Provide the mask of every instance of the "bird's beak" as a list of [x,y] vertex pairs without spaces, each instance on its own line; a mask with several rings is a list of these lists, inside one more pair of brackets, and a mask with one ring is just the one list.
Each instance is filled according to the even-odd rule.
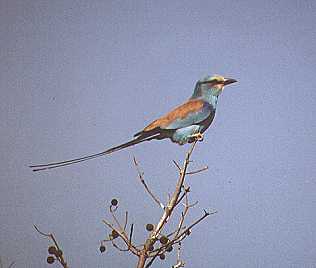
[[237,82],[237,80],[230,78],[225,78],[224,85],[224,86]]

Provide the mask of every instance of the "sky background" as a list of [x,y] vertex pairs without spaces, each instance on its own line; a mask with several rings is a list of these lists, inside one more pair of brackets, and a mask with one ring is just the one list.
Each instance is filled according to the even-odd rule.
[[[177,179],[177,172],[171,160],[182,161],[188,146],[179,146],[167,140],[147,143],[92,161],[46,172],[33,173],[27,165],[62,160],[97,152],[126,141],[151,121],[187,99],[191,95],[196,81],[208,74],[220,74],[237,79],[238,83],[226,88],[220,98],[215,120],[194,152],[192,169],[206,165],[210,167],[209,171],[187,178],[191,189],[191,200],[200,202],[189,214],[188,223],[202,215],[204,209],[215,209],[219,212],[201,223],[183,244],[182,256],[188,267],[316,267],[316,67],[316,1],[32,1],[0,0],[0,151],[0,256],[5,268],[12,261],[16,262],[15,267],[46,267],[47,248],[50,242],[35,232],[33,223],[45,232],[53,232],[60,243],[70,267],[135,267],[137,259],[127,254],[119,253],[112,248],[102,255],[99,251],[99,241],[109,233],[101,221],[109,216],[106,208],[113,197],[119,198],[121,216],[128,209],[131,222],[135,223],[135,238],[141,243],[147,234],[144,228],[145,223],[158,221],[161,211],[146,194],[138,179],[131,159],[135,154],[144,171],[147,182],[160,199],[166,201],[168,192],[172,192]],[[158,259],[153,267],[170,267],[175,261],[174,252],[163,262]]]

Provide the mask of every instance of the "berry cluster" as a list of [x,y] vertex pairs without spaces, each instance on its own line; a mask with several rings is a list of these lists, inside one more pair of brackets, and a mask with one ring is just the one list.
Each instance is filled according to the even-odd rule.
[[55,260],[60,260],[62,258],[63,252],[59,249],[57,249],[54,245],[50,245],[48,249],[48,253],[50,254],[47,258],[47,263],[51,264],[54,263]]

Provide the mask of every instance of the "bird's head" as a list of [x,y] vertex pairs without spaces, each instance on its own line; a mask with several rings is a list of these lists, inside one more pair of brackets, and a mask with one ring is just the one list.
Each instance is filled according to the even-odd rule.
[[227,78],[219,75],[214,75],[212,76],[207,76],[204,78],[199,80],[196,85],[195,91],[192,97],[197,97],[201,95],[202,94],[210,94],[207,92],[211,92],[211,95],[218,96],[220,95],[225,86],[234,83],[238,81],[236,80],[231,78]]
[[214,75],[212,76],[208,76],[198,81],[198,82],[200,85],[204,85],[209,89],[211,89],[220,94],[224,87],[227,85],[237,82],[237,80],[230,78],[226,78],[222,76],[218,75]]

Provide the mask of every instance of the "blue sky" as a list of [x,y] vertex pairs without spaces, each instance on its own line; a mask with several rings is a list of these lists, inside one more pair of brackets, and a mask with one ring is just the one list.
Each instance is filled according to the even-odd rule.
[[[219,100],[217,115],[203,142],[195,149],[193,167],[208,165],[210,170],[189,178],[193,201],[199,200],[198,206],[192,210],[188,221],[199,217],[204,208],[218,210],[217,214],[204,221],[183,244],[183,257],[190,267],[313,267],[316,262],[316,212],[315,208],[316,176],[315,156],[316,152],[316,95],[315,91],[316,33],[316,5],[313,1],[69,1],[0,1],[0,88],[1,92],[0,119],[1,172],[0,189],[0,256],[5,264],[16,260],[16,267],[45,267],[48,242],[34,231],[32,225],[36,224],[44,231],[54,232],[62,246],[71,267],[134,267],[136,258],[111,250],[104,254],[98,252],[99,241],[108,233],[100,221],[108,216],[105,209],[112,197],[118,197],[123,212],[127,208],[135,225],[135,235],[140,243],[145,235],[144,224],[158,221],[161,212],[144,192],[132,163],[132,156],[136,156],[145,172],[147,182],[163,201],[172,190],[177,178],[172,159],[182,160],[188,146],[179,146],[167,141],[146,143],[103,158],[65,168],[34,174],[27,168],[28,164],[66,159],[100,151],[128,140],[148,123],[184,101],[191,95],[196,81],[208,74],[220,74],[237,79],[239,83],[225,89]],[[170,267],[176,257],[171,255],[162,263],[158,260],[154,267]]]

